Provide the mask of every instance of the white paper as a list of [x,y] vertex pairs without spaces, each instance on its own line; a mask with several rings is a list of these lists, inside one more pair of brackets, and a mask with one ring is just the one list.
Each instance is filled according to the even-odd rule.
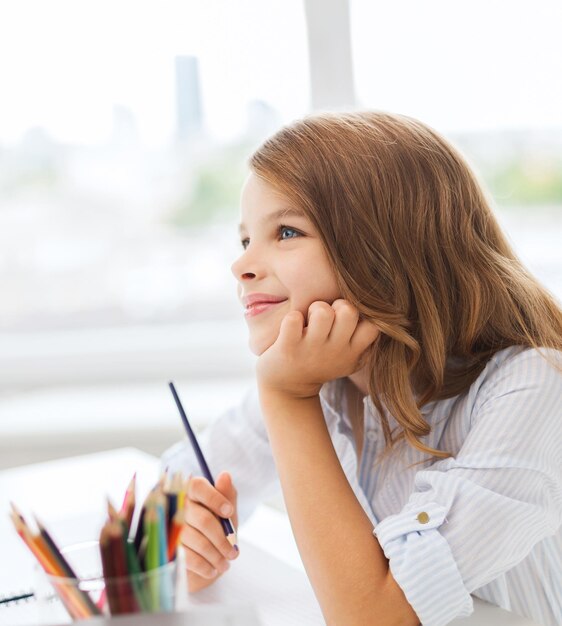
[[195,594],[189,594],[188,605],[223,604],[255,605],[261,623],[265,626],[323,626],[325,622],[308,579],[304,573],[284,563],[257,547],[248,543],[241,543],[239,557],[231,563],[230,569],[219,579],[209,587]]

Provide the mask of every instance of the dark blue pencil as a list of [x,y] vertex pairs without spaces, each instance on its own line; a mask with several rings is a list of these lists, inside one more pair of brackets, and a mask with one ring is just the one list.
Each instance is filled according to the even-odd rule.
[[[173,382],[169,382],[169,385],[188,436],[199,463],[202,472],[206,479],[214,486],[214,480],[202,452],[195,435],[189,423],[188,419],[178,395],[175,389]],[[220,522],[227,539],[236,549],[237,540],[233,525],[230,519],[219,517]]]

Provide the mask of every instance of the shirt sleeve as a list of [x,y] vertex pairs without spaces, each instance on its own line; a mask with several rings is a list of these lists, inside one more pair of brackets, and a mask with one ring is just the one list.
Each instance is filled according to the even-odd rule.
[[[209,425],[198,439],[209,468],[215,478],[222,471],[230,471],[238,496],[238,510],[239,522],[245,521],[259,503],[278,494],[280,486],[265,426],[262,419],[257,388],[252,388],[245,396],[242,402],[220,416]],[[160,464],[171,472],[180,471],[186,475],[201,475],[201,470],[187,437],[164,452]]]
[[[490,582],[522,561],[537,542],[556,533],[562,522],[562,456],[559,451],[562,438],[562,374],[535,350],[526,350],[498,365],[492,361],[486,375],[467,392],[473,396],[470,427],[463,445],[455,457],[439,461],[416,474],[413,492],[402,511],[383,520],[374,531],[389,561],[390,571],[424,626],[442,626],[456,618],[468,616],[473,609],[470,593]],[[562,367],[561,352],[544,351]]]

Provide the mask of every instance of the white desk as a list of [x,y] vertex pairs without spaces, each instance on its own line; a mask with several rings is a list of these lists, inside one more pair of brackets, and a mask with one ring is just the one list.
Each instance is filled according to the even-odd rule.
[[[3,556],[0,568],[0,596],[28,588],[32,578],[33,558],[14,531],[8,518],[9,502],[14,500],[24,514],[33,512],[50,528],[58,541],[63,545],[96,537],[104,517],[107,495],[118,505],[133,473],[137,471],[137,492],[139,496],[145,495],[157,480],[159,468],[158,459],[137,450],[126,448],[113,451],[28,466],[0,472],[0,552]],[[303,603],[309,603],[310,611],[318,615],[318,609],[301,563],[286,515],[266,507],[260,507],[255,514],[240,530],[241,547],[245,543],[252,546],[252,558],[260,560],[259,565],[272,573],[276,562],[281,568],[290,566],[295,568],[293,578],[297,585],[294,589]],[[475,611],[471,617],[453,622],[457,626],[536,626],[530,621],[495,607],[475,598]],[[221,584],[226,585],[226,576],[208,589],[209,597],[215,601],[221,599]],[[149,616],[135,616],[135,624],[165,623]],[[276,626],[276,619],[263,620],[265,613],[261,615],[263,626]],[[0,625],[8,622],[2,620],[3,610],[7,615],[8,609],[0,609]],[[243,564],[235,562],[230,574]],[[289,598],[283,594],[282,601],[287,604]],[[104,622],[91,620],[93,626]],[[319,622],[301,622],[301,626]],[[275,546],[269,539],[276,536]],[[269,609],[275,605],[273,597]]]

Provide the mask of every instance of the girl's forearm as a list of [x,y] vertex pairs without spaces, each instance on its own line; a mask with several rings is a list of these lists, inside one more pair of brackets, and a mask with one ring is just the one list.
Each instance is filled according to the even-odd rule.
[[279,393],[261,391],[261,403],[292,527],[303,562],[328,624],[340,625],[371,624],[419,624],[415,614],[389,574],[388,562],[372,530],[372,525],[352,491],[333,447],[324,419],[318,396],[299,400]]

